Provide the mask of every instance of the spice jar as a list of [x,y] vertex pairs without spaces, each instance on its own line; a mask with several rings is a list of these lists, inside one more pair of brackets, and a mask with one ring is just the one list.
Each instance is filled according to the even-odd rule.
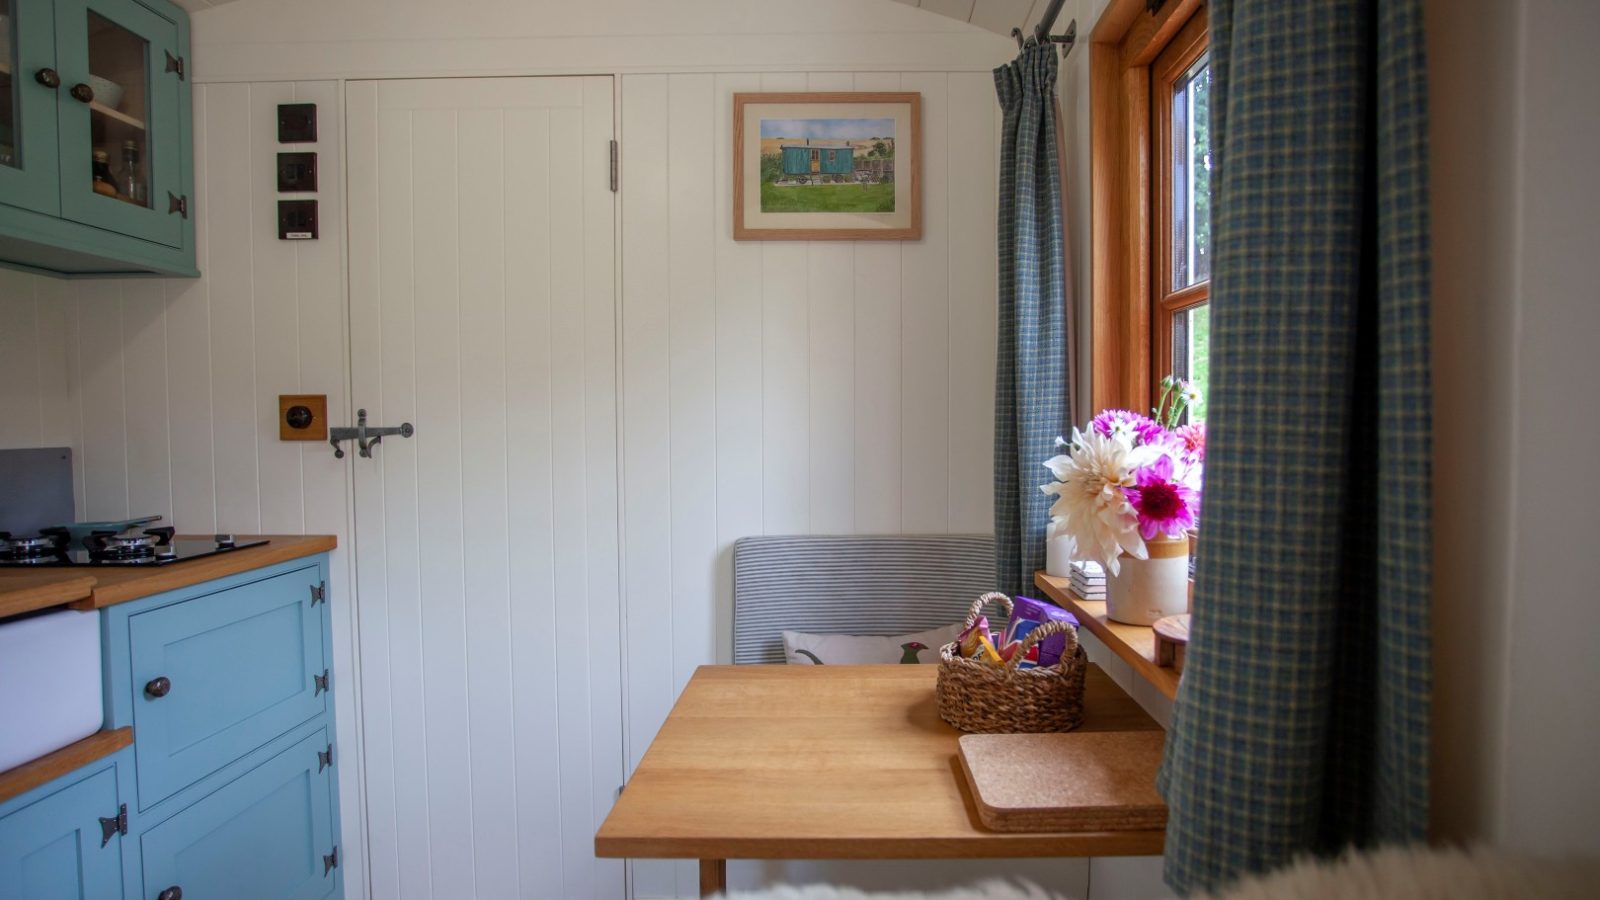
[[122,199],[142,206],[147,204],[147,191],[140,167],[140,147],[138,142],[130,139],[122,144],[122,169],[118,177],[116,186]]
[[109,162],[109,155],[107,151],[102,149],[95,149],[92,155],[92,161],[93,189],[96,193],[115,198],[118,194],[114,181]]

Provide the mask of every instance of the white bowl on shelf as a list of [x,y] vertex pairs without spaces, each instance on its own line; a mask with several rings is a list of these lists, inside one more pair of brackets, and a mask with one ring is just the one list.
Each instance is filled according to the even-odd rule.
[[103,77],[90,74],[89,81],[96,101],[111,109],[119,109],[124,93],[124,88],[117,83]]

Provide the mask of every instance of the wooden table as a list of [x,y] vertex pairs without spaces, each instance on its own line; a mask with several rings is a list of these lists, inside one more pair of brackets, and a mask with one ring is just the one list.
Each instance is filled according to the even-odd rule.
[[[959,767],[956,730],[939,720],[934,700],[935,665],[833,666],[702,666],[691,679],[595,838],[595,853],[602,858],[699,858],[702,896],[724,889],[727,859],[895,859],[1153,855],[1163,852],[1163,832],[1002,834],[983,830]],[[1083,731],[1156,730],[1160,727],[1098,667],[1089,667]]]

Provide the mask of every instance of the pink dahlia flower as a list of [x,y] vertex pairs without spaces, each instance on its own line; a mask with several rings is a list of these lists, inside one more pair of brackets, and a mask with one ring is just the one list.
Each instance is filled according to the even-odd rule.
[[1122,488],[1136,513],[1140,536],[1147,541],[1159,535],[1174,537],[1194,526],[1199,502],[1199,493],[1193,488],[1174,478],[1174,462],[1170,456],[1163,454],[1154,461],[1136,471],[1136,485]]
[[1206,429],[1204,423],[1199,423],[1181,426],[1176,432],[1177,436],[1183,443],[1185,452],[1194,463],[1203,463],[1205,458],[1206,444]]
[[1163,427],[1149,417],[1126,409],[1108,409],[1095,416],[1090,426],[1101,435],[1123,439],[1130,447],[1136,447],[1161,444],[1167,437],[1168,433]]

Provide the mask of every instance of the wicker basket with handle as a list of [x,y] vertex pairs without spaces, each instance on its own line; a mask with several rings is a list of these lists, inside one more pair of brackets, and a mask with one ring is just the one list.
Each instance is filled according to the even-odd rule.
[[[1001,666],[960,656],[958,641],[942,646],[936,688],[938,711],[944,722],[969,733],[1028,733],[1069,731],[1082,723],[1084,711],[1084,680],[1088,660],[1077,639],[1076,630],[1066,622],[1048,622],[1037,627],[1024,638],[1021,650]],[[1019,668],[1020,661],[1035,644],[1058,633],[1068,636],[1060,662],[1049,667]],[[1010,598],[1000,593],[986,593],[973,603],[964,625],[971,629],[986,602],[998,602],[1010,616],[1013,608]]]

